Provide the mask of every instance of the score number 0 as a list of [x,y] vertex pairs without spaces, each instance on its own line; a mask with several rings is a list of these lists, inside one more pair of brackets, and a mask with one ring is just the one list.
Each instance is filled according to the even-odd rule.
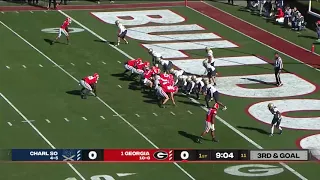
[[188,160],[189,156],[189,152],[187,151],[182,151],[180,154],[180,158],[183,160]]
[[97,157],[98,156],[96,151],[90,151],[88,154],[88,158],[91,160],[95,160]]

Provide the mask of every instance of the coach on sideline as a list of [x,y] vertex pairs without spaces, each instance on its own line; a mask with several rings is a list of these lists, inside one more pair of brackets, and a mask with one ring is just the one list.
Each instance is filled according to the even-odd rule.
[[275,71],[276,84],[277,86],[281,86],[283,85],[281,81],[280,76],[281,71],[283,68],[283,63],[281,58],[277,52],[276,51],[275,55],[274,71]]

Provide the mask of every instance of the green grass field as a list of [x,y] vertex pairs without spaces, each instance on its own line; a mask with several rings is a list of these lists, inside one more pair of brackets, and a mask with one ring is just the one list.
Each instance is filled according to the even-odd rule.
[[[268,137],[270,127],[250,116],[247,110],[250,105],[263,101],[291,99],[304,99],[315,100],[314,104],[302,104],[306,111],[295,112],[292,110],[285,115],[292,117],[310,117],[319,120],[319,109],[308,109],[319,106],[317,90],[307,93],[302,92],[308,90],[305,85],[316,88],[320,85],[319,72],[295,61],[289,57],[280,54],[284,61],[286,71],[292,72],[300,78],[294,83],[283,86],[288,89],[281,90],[282,94],[289,89],[299,94],[294,97],[276,97],[276,93],[270,89],[269,96],[264,98],[231,96],[232,90],[224,77],[247,76],[258,74],[271,74],[273,83],[273,67],[268,63],[253,65],[223,66],[219,68],[218,87],[221,91],[221,101],[228,106],[228,110],[219,112],[216,126],[219,143],[212,143],[209,138],[202,144],[198,144],[193,141],[203,130],[203,122],[206,114],[202,98],[199,102],[180,94],[176,96],[177,107],[172,107],[169,102],[168,108],[160,109],[152,98],[133,87],[133,82],[120,76],[124,69],[122,64],[132,57],[150,60],[147,50],[140,44],[152,44],[147,42],[129,38],[129,44],[115,48],[102,40],[116,41],[116,26],[98,20],[90,12],[110,12],[110,10],[73,10],[68,11],[44,11],[6,12],[0,15],[1,49],[0,74],[2,82],[0,87],[1,99],[0,144],[2,149],[23,148],[178,148],[205,149],[298,149],[297,140],[319,132],[319,123],[306,125],[306,120],[297,119],[296,121],[305,121],[299,125],[309,127],[313,125],[313,129],[295,130],[289,127],[295,123],[288,123],[282,136]],[[154,180],[173,179],[177,180],[192,179],[202,180],[210,178],[225,179],[318,179],[318,164],[313,162],[288,164],[251,162],[252,167],[246,167],[239,171],[229,168],[244,164],[238,163],[181,163],[177,164],[153,163],[110,163],[56,164],[0,163],[0,179],[7,180],[29,179],[34,180],[73,180],[77,179],[106,180],[143,180],[152,178]],[[215,57],[227,57],[259,55],[265,60],[272,59],[275,51],[186,7],[159,8],[155,9],[168,9],[187,19],[180,24],[197,24],[205,28],[205,32],[212,32],[229,41],[236,44],[237,48],[214,48]],[[85,30],[71,34],[71,45],[66,45],[63,35],[59,43],[50,46],[49,42],[55,38],[56,34],[40,31],[47,28],[57,28],[65,19],[65,15],[71,16],[74,20],[70,27]],[[78,92],[80,88],[77,81],[82,77],[99,72],[98,98],[90,96],[86,101],[80,98]],[[260,89],[269,87],[266,85],[248,82],[242,86],[255,90],[258,97]],[[193,58],[202,58],[206,55],[203,49],[184,51]],[[274,168],[267,173],[259,168]],[[123,177],[120,173],[135,173]],[[124,9],[115,9],[111,11],[127,11]],[[301,86],[298,82],[305,82]]]

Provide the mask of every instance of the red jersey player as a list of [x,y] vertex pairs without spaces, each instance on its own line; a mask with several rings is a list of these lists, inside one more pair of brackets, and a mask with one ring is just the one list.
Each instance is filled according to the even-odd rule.
[[53,43],[50,44],[53,44],[61,37],[62,33],[66,36],[67,40],[67,44],[69,44],[69,30],[68,28],[71,23],[71,18],[67,17],[67,18],[60,27],[59,29],[59,33],[55,40],[51,42]]
[[88,94],[93,91],[94,95],[97,96],[96,87],[97,82],[99,78],[99,74],[95,72],[93,76],[89,76],[85,77],[84,78],[80,80],[79,84],[83,87],[81,90],[81,97],[82,99],[86,99]]
[[197,142],[200,143],[201,143],[201,139],[203,139],[203,136],[211,131],[212,141],[217,142],[219,141],[215,138],[215,132],[214,134],[215,128],[214,126],[215,122],[215,117],[219,108],[219,104],[217,103],[215,103],[212,108],[210,108],[208,112],[207,112],[205,124],[205,129],[203,133],[201,134],[200,138],[197,139]]

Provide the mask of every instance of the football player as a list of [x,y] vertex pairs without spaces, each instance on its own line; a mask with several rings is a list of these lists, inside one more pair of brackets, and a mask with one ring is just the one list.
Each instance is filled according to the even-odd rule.
[[135,71],[134,68],[135,70],[136,65],[142,63],[142,59],[140,58],[136,58],[138,59],[129,60],[126,62],[124,66],[125,70],[123,73],[124,74],[125,74],[130,71],[131,71],[131,73]]
[[156,94],[159,101],[159,105],[161,108],[165,108],[165,106],[164,106],[169,99],[170,99],[168,95],[166,93],[162,88],[161,85],[158,84],[156,87]]
[[215,60],[213,56],[213,51],[208,47],[206,47],[205,50],[207,54],[207,58],[208,62],[211,66],[214,66]]
[[212,84],[216,85],[216,75],[217,75],[215,67],[210,64],[208,60],[204,60],[206,61],[203,61],[203,65],[206,69],[207,73],[207,77],[209,78],[209,83],[214,83]]
[[160,54],[156,52],[151,48],[149,49],[148,50],[149,53],[152,57],[152,62],[154,66],[156,64],[160,62],[158,61],[163,58],[162,57],[161,54]]
[[268,107],[269,111],[273,114],[273,118],[271,124],[271,132],[269,136],[272,137],[274,132],[274,127],[278,128],[280,132],[278,133],[281,134],[282,134],[282,127],[281,129],[280,124],[282,119],[281,114],[277,107],[274,104],[270,103],[269,102]]
[[95,96],[97,96],[96,85],[98,81],[99,77],[99,74],[98,73],[94,73],[93,76],[89,76],[85,77],[84,78],[80,80],[79,84],[82,86],[81,93],[81,97],[82,99],[86,99],[88,94],[92,92],[93,92]]
[[68,28],[72,21],[71,18],[67,17],[67,18],[60,27],[59,29],[59,33],[55,40],[51,42],[51,46],[52,45],[59,40],[62,34],[62,33],[66,36],[67,42],[68,45],[69,43],[69,30]]
[[120,45],[120,41],[122,38],[123,42],[124,40],[127,45],[128,43],[128,41],[126,39],[127,30],[124,25],[121,24],[119,20],[115,21],[115,23],[119,30],[119,32],[117,36],[118,36],[117,39],[117,45],[115,46],[119,46]]
[[197,140],[198,143],[202,143],[201,140],[205,134],[209,133],[209,131],[211,131],[212,141],[215,142],[220,142],[216,139],[215,134],[215,126],[214,128],[215,121],[215,117],[219,108],[219,104],[215,103],[212,108],[209,109],[206,116],[205,125],[205,129],[198,139]]
[[223,110],[227,110],[227,107],[220,102],[219,99],[219,93],[217,89],[211,84],[208,83],[210,82],[205,82],[206,86],[206,88],[205,99],[207,108],[211,108],[209,106],[209,102],[213,99],[215,100],[215,104],[216,103],[223,107],[222,111]]

